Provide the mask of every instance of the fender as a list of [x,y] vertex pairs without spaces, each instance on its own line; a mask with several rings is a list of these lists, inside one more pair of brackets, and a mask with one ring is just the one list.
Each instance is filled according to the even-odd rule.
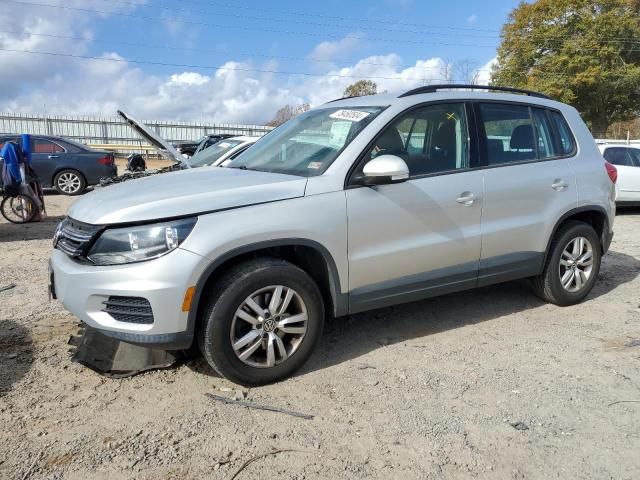
[[303,246],[313,248],[321,254],[328,268],[329,285],[334,307],[333,314],[337,317],[348,314],[348,294],[342,293],[339,275],[334,259],[328,250],[318,242],[302,238],[281,238],[283,239],[268,240],[250,244],[231,250],[216,258],[205,270],[200,276],[197,282],[192,305],[188,317],[187,330],[186,335],[192,339],[194,338],[198,311],[205,285],[213,272],[224,263],[238,256],[272,247],[287,246]]
[[561,224],[571,217],[580,213],[597,211],[602,214],[605,220],[602,234],[600,239],[602,248],[604,254],[607,251],[611,242],[612,236],[609,232],[609,218],[607,212],[602,206],[594,205],[589,205],[575,208],[566,212],[566,213],[562,215],[556,223],[548,240],[544,256],[544,260],[542,264],[543,268],[546,264],[549,253],[549,250],[554,237]]

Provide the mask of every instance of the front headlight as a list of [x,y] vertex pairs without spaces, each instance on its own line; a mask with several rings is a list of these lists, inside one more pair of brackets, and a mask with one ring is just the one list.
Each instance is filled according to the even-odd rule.
[[189,235],[196,223],[196,218],[185,219],[147,225],[108,229],[103,232],[91,249],[87,257],[92,262],[97,265],[117,265],[145,261],[159,257],[177,248]]

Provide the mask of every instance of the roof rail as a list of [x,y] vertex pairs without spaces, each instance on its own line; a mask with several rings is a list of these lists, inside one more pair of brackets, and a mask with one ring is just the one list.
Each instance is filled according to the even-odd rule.
[[524,94],[529,96],[547,99],[551,99],[551,98],[543,94],[537,92],[509,87],[505,87],[484,85],[474,85],[452,84],[440,84],[436,85],[430,85],[416,88],[406,92],[397,98],[401,98],[424,93],[435,93],[440,90],[455,89],[480,90],[487,90],[503,92]]
[[362,95],[351,95],[353,96],[348,96],[335,99],[332,100],[325,103],[331,103],[343,100],[360,97],[360,96],[364,96]]

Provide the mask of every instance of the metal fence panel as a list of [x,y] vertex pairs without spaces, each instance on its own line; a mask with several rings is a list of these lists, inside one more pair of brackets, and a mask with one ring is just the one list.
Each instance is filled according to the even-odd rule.
[[[119,117],[58,116],[48,116],[32,114],[0,113],[0,133],[26,133],[57,136],[69,138],[86,144],[124,144],[139,145],[142,139]],[[144,123],[169,142],[173,142],[195,140],[209,133],[224,133],[236,135],[262,136],[273,128],[261,125],[220,124],[206,123],[151,121],[144,121]]]

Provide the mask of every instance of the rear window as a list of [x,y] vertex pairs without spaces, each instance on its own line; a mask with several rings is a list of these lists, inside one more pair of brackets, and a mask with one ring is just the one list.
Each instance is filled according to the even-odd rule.
[[640,150],[621,147],[612,147],[606,149],[603,155],[606,160],[612,164],[620,166],[640,166]]

